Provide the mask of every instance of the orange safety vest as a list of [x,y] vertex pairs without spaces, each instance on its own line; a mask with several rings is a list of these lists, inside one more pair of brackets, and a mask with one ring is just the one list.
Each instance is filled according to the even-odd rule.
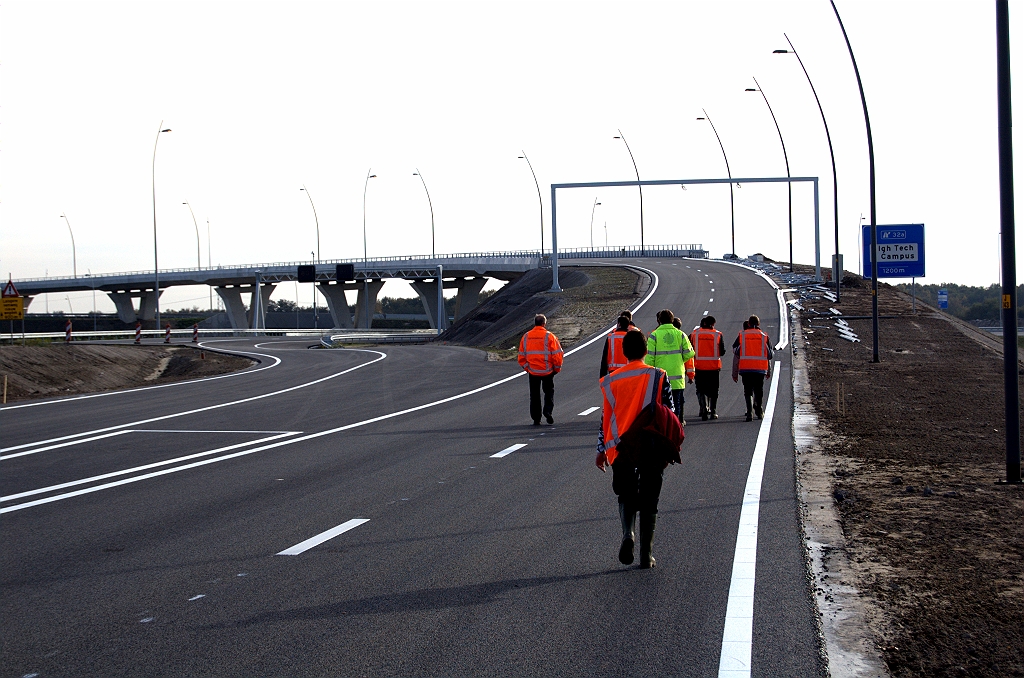
[[738,371],[759,371],[767,373],[769,369],[769,340],[767,335],[758,328],[752,328],[739,332],[739,354]]
[[704,328],[697,328],[690,334],[690,340],[695,352],[694,363],[696,370],[721,370],[722,364],[719,350],[722,334],[716,330]]
[[607,336],[605,349],[606,355],[606,360],[609,374],[624,366],[629,362],[622,352],[622,340],[627,332],[620,330],[615,330]]
[[518,362],[529,374],[537,376],[545,376],[561,368],[563,360],[563,353],[557,337],[542,326],[536,326],[531,330],[524,334],[519,345]]
[[603,397],[603,413],[602,422],[603,448],[609,464],[613,464],[618,453],[616,447],[620,441],[621,435],[628,431],[633,422],[643,409],[653,402],[661,402],[662,383],[667,376],[664,370],[648,366],[641,359],[629,363],[612,374],[608,374],[599,381]]

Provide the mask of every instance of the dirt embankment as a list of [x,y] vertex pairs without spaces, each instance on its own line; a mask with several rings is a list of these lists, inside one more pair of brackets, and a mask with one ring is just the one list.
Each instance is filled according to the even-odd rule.
[[[831,322],[809,310],[827,311],[831,302],[804,303],[801,323],[809,344],[807,353],[811,389],[819,419],[821,446],[835,461],[833,493],[859,588],[869,599],[869,624],[892,676],[1024,676],[1024,487],[996,484],[1005,474],[1005,462],[1001,355],[969,337],[936,310],[920,307],[912,316],[910,298],[883,284],[879,291],[879,314],[900,317],[880,320],[879,363],[872,363],[871,319],[848,321],[863,342],[841,340]],[[870,290],[858,277],[856,289],[844,289],[840,309],[847,315],[870,315]]]
[[0,346],[0,382],[3,374],[7,376],[7,402],[152,385],[236,371],[253,365],[254,361],[244,358],[205,351],[202,358],[198,349],[180,346],[142,346],[81,344],[70,345],[22,346]]
[[559,281],[562,292],[550,293],[551,271],[547,269],[532,271],[502,289],[443,334],[440,340],[455,344],[480,347],[488,350],[492,358],[509,359],[514,356],[520,337],[533,326],[535,313],[543,313],[549,318],[547,327],[558,336],[564,349],[600,330],[611,326],[620,312],[634,304],[649,287],[650,281],[648,277],[626,267],[564,266],[559,269]]

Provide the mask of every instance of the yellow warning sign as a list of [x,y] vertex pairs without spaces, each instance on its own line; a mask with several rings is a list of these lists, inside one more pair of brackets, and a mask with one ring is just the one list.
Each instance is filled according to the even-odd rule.
[[24,297],[4,297],[0,299],[0,320],[22,320],[24,317]]
[[1002,295],[1002,309],[1011,309],[1011,295]]

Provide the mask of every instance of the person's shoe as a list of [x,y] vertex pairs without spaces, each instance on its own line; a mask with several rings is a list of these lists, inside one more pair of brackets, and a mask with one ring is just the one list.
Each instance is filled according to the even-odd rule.
[[753,407],[755,415],[759,420],[763,418],[763,412],[760,404],[755,403]]
[[540,421],[538,420],[534,420],[533,422],[533,426],[538,426],[540,425]]
[[642,569],[654,568],[656,564],[653,555],[653,538],[656,525],[657,514],[640,514],[640,560],[639,567]]
[[702,421],[707,421],[710,415],[706,412],[700,412],[700,417]]
[[710,414],[710,418],[713,420],[717,420],[719,417],[718,413],[713,411]]
[[636,511],[628,511],[624,505],[620,503],[619,506],[620,519],[623,534],[618,556],[620,563],[627,565],[634,563],[634,527],[636,515]]
[[751,422],[752,420],[752,416],[750,412],[747,412],[745,415],[745,421],[747,422]]
[[554,420],[552,415],[545,415],[546,420],[549,425],[554,423]]

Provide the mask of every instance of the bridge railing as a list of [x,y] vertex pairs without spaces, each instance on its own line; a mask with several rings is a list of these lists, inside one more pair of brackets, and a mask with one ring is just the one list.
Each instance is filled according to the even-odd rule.
[[[587,248],[561,248],[558,252],[558,259],[613,257],[666,256],[708,256],[700,244],[677,244],[673,245],[649,245],[642,248],[638,246],[610,246]],[[453,261],[479,259],[532,259],[551,260],[551,250],[528,250],[506,250],[486,252],[473,252],[427,255],[378,257],[365,260],[366,268],[378,267],[382,264],[421,262],[435,262],[450,265]],[[268,262],[253,264],[221,265],[202,267],[170,268],[160,269],[161,274],[221,271],[248,269],[290,268],[310,264],[310,260],[297,261]],[[77,280],[116,277],[153,275],[153,269],[109,273],[83,274]],[[355,264],[364,264],[363,258],[341,258],[337,259],[323,259],[316,263],[317,267],[348,263]],[[65,276],[48,276],[44,277],[20,278],[15,282],[22,283],[70,280]]]

